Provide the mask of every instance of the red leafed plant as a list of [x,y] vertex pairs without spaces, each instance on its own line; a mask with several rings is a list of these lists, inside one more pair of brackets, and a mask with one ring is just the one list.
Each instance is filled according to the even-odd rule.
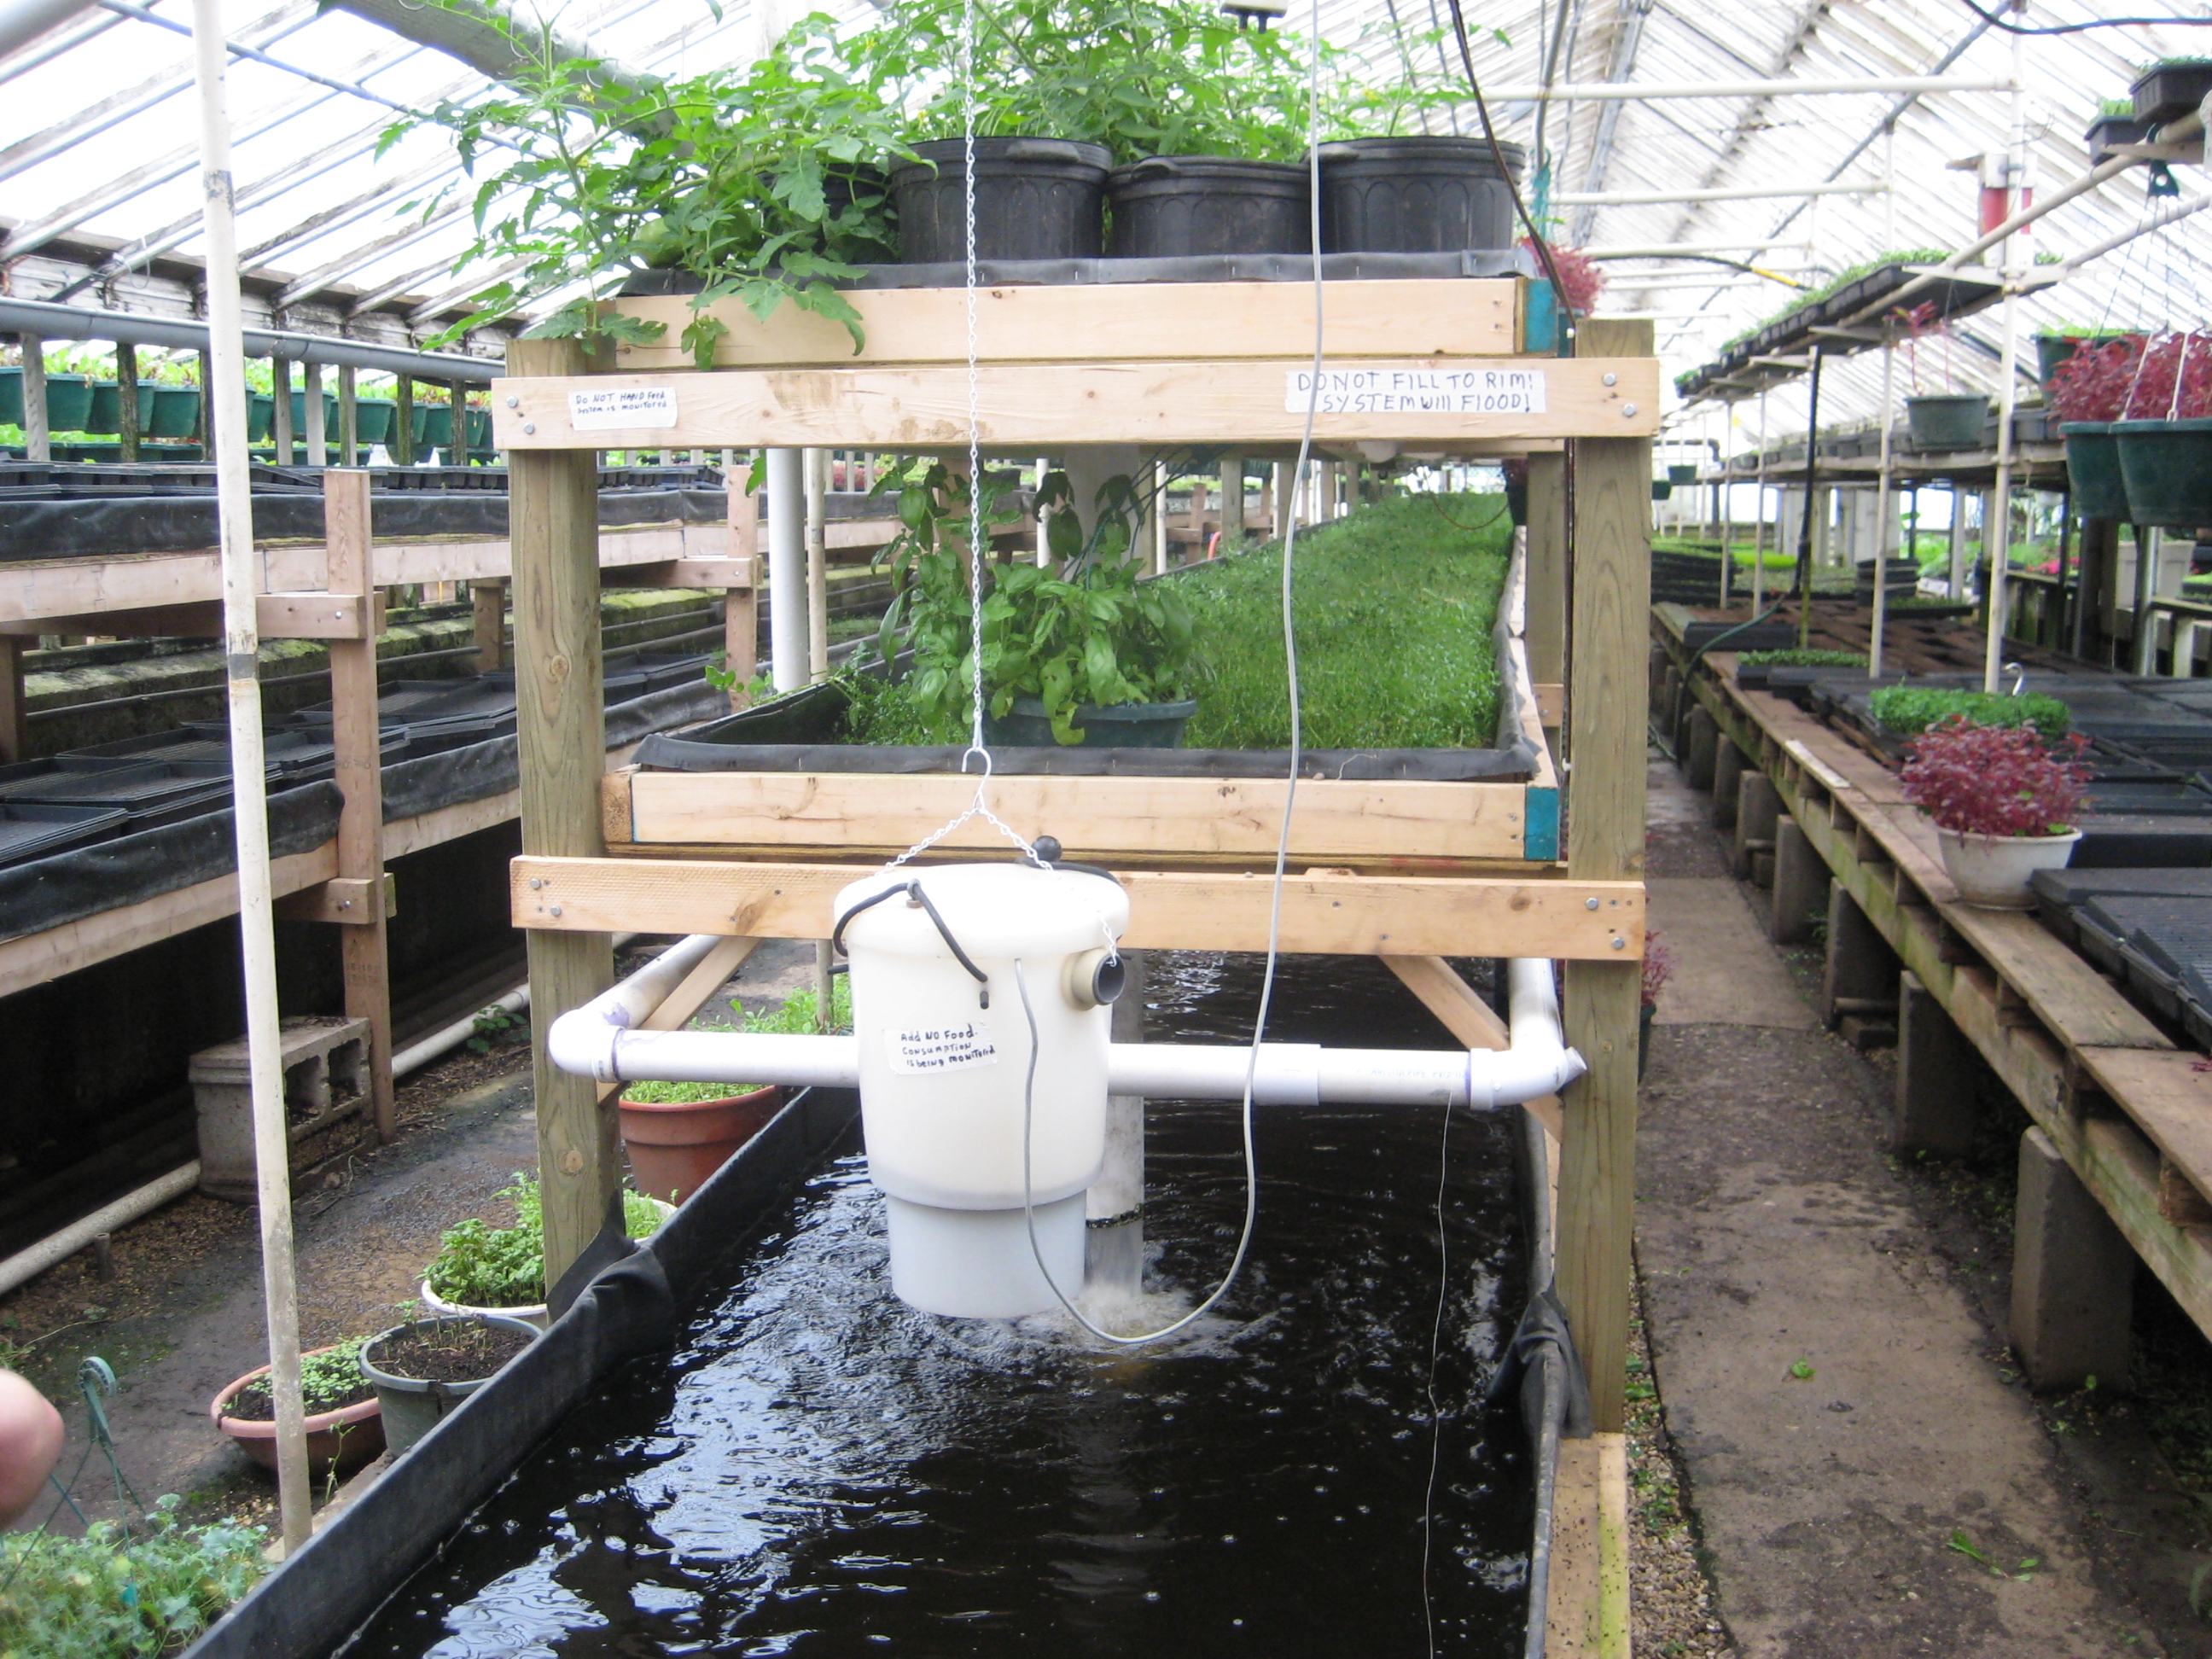
[[2200,330],[2192,332],[2170,331],[2153,336],[2132,334],[2080,347],[2054,371],[2048,396],[2051,408],[2062,422],[2106,422],[2122,419],[2195,419],[2212,416],[2212,331]]
[[1662,941],[1657,930],[1648,930],[1642,966],[1642,1006],[1647,1008],[1656,1007],[1660,994],[1673,975],[1674,961],[1672,952]]
[[2075,733],[2048,747],[2033,726],[1996,727],[1975,725],[1955,714],[1911,742],[1900,780],[1905,799],[1928,812],[1939,827],[1960,834],[2013,837],[2037,837],[2065,833],[2075,825],[2089,780],[2088,768],[2079,759],[2087,741]]
[[[1583,251],[1554,243],[1549,248],[1569,305],[1580,316],[1592,313],[1606,283],[1606,275]],[[1534,253],[1534,243],[1525,236],[1518,243],[1522,249]]]
[[2062,422],[2098,422],[2119,419],[2135,383],[2136,365],[2146,339],[2142,334],[2127,334],[2105,341],[2084,343],[2054,369],[2047,395],[2050,408]]

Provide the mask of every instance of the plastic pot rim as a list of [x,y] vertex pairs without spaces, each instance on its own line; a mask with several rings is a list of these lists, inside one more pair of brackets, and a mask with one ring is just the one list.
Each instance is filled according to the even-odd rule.
[[[266,1364],[234,1380],[217,1393],[210,1407],[210,1419],[222,1432],[237,1439],[272,1439],[276,1432],[275,1422],[229,1417],[222,1409],[249,1384],[268,1375],[272,1368]],[[303,1419],[303,1430],[309,1434],[347,1427],[380,1413],[381,1404],[373,1391],[366,1400],[329,1412],[307,1414]],[[303,1353],[302,1358],[334,1352],[338,1344]]]
[[520,1332],[533,1342],[544,1333],[523,1321],[494,1314],[480,1316],[438,1316],[406,1321],[374,1334],[362,1346],[360,1364],[363,1373],[377,1389],[392,1389],[401,1393],[426,1394],[442,1389],[448,1393],[471,1389],[489,1380],[504,1364],[479,1377],[449,1382],[407,1377],[382,1370],[369,1357],[370,1352],[388,1338],[423,1328],[461,1325],[480,1325]]

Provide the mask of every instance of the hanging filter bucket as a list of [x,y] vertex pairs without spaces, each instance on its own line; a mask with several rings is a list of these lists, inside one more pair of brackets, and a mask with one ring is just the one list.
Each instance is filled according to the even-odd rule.
[[849,956],[864,1130],[871,1177],[885,1195],[894,1292],[921,1310],[954,1316],[1007,1318],[1047,1310],[1083,1284],[1085,1191],[1100,1175],[1104,1156],[1109,1006],[1121,991],[1117,940],[1127,923],[1127,895],[1112,878],[1012,862],[887,870],[841,890],[835,904],[839,943]]

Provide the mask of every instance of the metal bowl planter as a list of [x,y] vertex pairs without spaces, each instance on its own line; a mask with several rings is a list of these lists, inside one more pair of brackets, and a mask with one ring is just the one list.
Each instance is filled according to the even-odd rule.
[[[1194,700],[1163,703],[1107,706],[1079,705],[1073,723],[1085,732],[1078,748],[1182,748],[1184,727],[1197,708]],[[1018,696],[1005,716],[985,715],[985,740],[993,745],[1055,748],[1050,718],[1042,700]]]
[[[986,260],[1056,260],[1099,257],[1103,248],[1103,200],[1112,155],[1104,146],[1054,139],[1010,137],[975,139],[975,252]],[[896,204],[901,261],[907,264],[953,262],[965,258],[965,154],[962,139],[926,141],[912,147],[920,160],[895,167],[890,184]]]
[[1988,398],[1983,394],[1942,394],[1910,398],[1905,400],[1909,433],[1915,447],[1923,450],[1954,452],[1978,447],[1983,441],[1988,414]]
[[2133,524],[2190,531],[2212,524],[2212,418],[2166,421],[2132,420],[2110,423]]
[[2130,506],[2111,422],[2068,422],[2060,428],[2065,443],[2072,512],[2083,518],[2130,522]]
[[542,1333],[536,1326],[496,1314],[477,1317],[437,1317],[412,1321],[381,1332],[362,1346],[361,1368],[374,1387],[382,1412],[386,1442],[395,1455],[404,1453],[490,1377],[447,1382],[404,1377],[382,1369],[373,1357],[388,1338],[428,1328],[477,1324],[519,1332],[533,1342]]
[[1295,164],[1250,161],[1216,156],[1163,156],[1115,169],[1107,181],[1112,222],[1109,254],[1118,258],[1309,252],[1310,249],[1309,170]]
[[1514,238],[1514,213],[1509,175],[1498,167],[1499,155],[1516,179],[1525,168],[1525,151],[1518,145],[1501,143],[1496,154],[1485,138],[1447,135],[1360,138],[1320,146],[1322,252],[1437,252],[1507,248]]
[[[307,1414],[304,1420],[309,1476],[316,1480],[333,1474],[343,1475],[368,1462],[385,1449],[386,1441],[380,1401],[374,1396],[334,1411]],[[225,1409],[246,1387],[266,1376],[270,1368],[264,1365],[234,1380],[217,1395],[209,1408],[211,1419],[257,1465],[273,1471],[276,1468],[276,1423],[230,1417]]]

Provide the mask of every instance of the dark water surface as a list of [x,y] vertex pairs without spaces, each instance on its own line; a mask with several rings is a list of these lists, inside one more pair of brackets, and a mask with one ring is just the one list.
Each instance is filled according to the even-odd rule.
[[[1430,1354],[1438,1291],[1439,1112],[1432,1109],[1273,1109],[1260,1117],[1261,1218],[1253,1255],[1231,1297],[1191,1331],[1154,1351],[1105,1353],[1074,1341],[1062,1319],[955,1322],[910,1312],[890,1295],[878,1204],[857,1155],[834,1159],[761,1234],[732,1252],[727,1292],[697,1310],[674,1354],[625,1366],[488,1504],[347,1651],[376,1656],[774,1655],[1426,1655],[1423,1515],[1434,1446],[1438,1472],[1428,1577],[1437,1652],[1490,1656],[1519,1652],[1532,1500],[1516,1417],[1484,1413],[1479,1394],[1527,1293],[1507,1120],[1455,1118],[1444,1208],[1450,1265],[1432,1436]],[[1152,1103],[1149,1115],[1151,1271],[1163,1323],[1209,1289],[1232,1250],[1243,1199],[1234,1105]],[[1447,1046],[1449,1041],[1380,966],[1340,958],[1287,959],[1271,1035],[1363,1047]],[[1148,1034],[1156,1040],[1248,1039],[1259,980],[1255,958],[1155,955]]]

